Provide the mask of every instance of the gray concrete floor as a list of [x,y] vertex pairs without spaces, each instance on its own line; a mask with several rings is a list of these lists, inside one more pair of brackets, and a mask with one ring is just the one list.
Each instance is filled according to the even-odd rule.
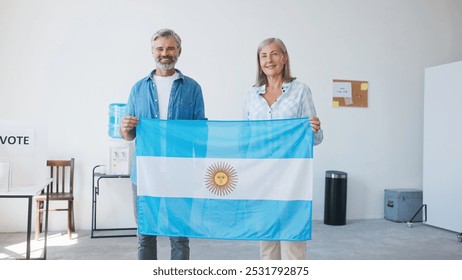
[[[322,221],[313,221],[312,240],[308,241],[307,255],[309,260],[462,260],[462,244],[458,237],[459,233],[437,228],[421,223],[414,223],[411,228],[405,223],[398,223],[382,219],[372,219],[370,220],[355,220],[347,221],[347,225],[339,226],[324,225]],[[90,231],[79,231],[73,235],[71,240],[64,232],[50,232],[48,240],[47,260],[136,260],[136,237],[110,238],[90,238]],[[259,260],[259,241],[241,241],[198,239],[190,239],[191,260]],[[0,233],[0,260],[23,258],[25,254],[25,233]],[[170,248],[168,237],[158,237],[158,257],[162,260],[168,260]],[[43,239],[32,242],[32,256],[38,256],[42,253]],[[98,235],[105,234],[98,231]]]

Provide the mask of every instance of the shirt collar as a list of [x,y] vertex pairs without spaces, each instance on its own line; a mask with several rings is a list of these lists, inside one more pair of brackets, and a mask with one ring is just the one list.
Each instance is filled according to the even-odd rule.
[[[175,70],[179,75],[179,79],[183,80],[183,82],[185,77],[181,71],[175,68]],[[153,78],[154,73],[155,75],[156,69],[152,70],[154,71],[151,71],[147,78],[148,80],[152,80]]]
[[[264,94],[266,91],[266,84],[263,85],[258,87],[256,87],[256,93],[259,95]],[[292,82],[288,82],[287,84],[285,81],[282,85],[282,93],[286,92],[287,90],[290,86]]]

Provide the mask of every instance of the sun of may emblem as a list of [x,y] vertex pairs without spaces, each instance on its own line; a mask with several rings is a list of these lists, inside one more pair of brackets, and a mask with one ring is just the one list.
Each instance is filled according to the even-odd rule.
[[227,163],[222,162],[218,162],[213,164],[209,166],[205,173],[205,182],[207,189],[216,195],[223,196],[230,194],[236,187],[238,178],[237,173],[233,167]]

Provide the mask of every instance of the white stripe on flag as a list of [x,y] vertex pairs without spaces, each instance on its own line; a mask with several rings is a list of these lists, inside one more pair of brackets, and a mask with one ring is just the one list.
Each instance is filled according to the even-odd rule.
[[[138,195],[143,196],[166,197],[180,197],[224,199],[247,199],[270,200],[312,200],[312,159],[295,158],[289,159],[242,159],[226,158],[222,159],[212,158],[184,158],[137,156],[138,174]],[[216,182],[215,177],[220,172],[225,176],[222,183]]]

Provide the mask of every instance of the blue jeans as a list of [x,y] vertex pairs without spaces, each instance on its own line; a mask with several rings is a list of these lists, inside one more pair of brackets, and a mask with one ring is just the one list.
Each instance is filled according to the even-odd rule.
[[[157,236],[145,235],[138,234],[138,245],[137,243],[138,259],[141,260],[157,260]],[[171,260],[189,260],[190,252],[189,243],[189,239],[185,237],[170,237],[171,253]],[[137,186],[134,184],[132,184],[133,196],[133,201],[135,220],[137,224],[138,222],[137,192]]]

